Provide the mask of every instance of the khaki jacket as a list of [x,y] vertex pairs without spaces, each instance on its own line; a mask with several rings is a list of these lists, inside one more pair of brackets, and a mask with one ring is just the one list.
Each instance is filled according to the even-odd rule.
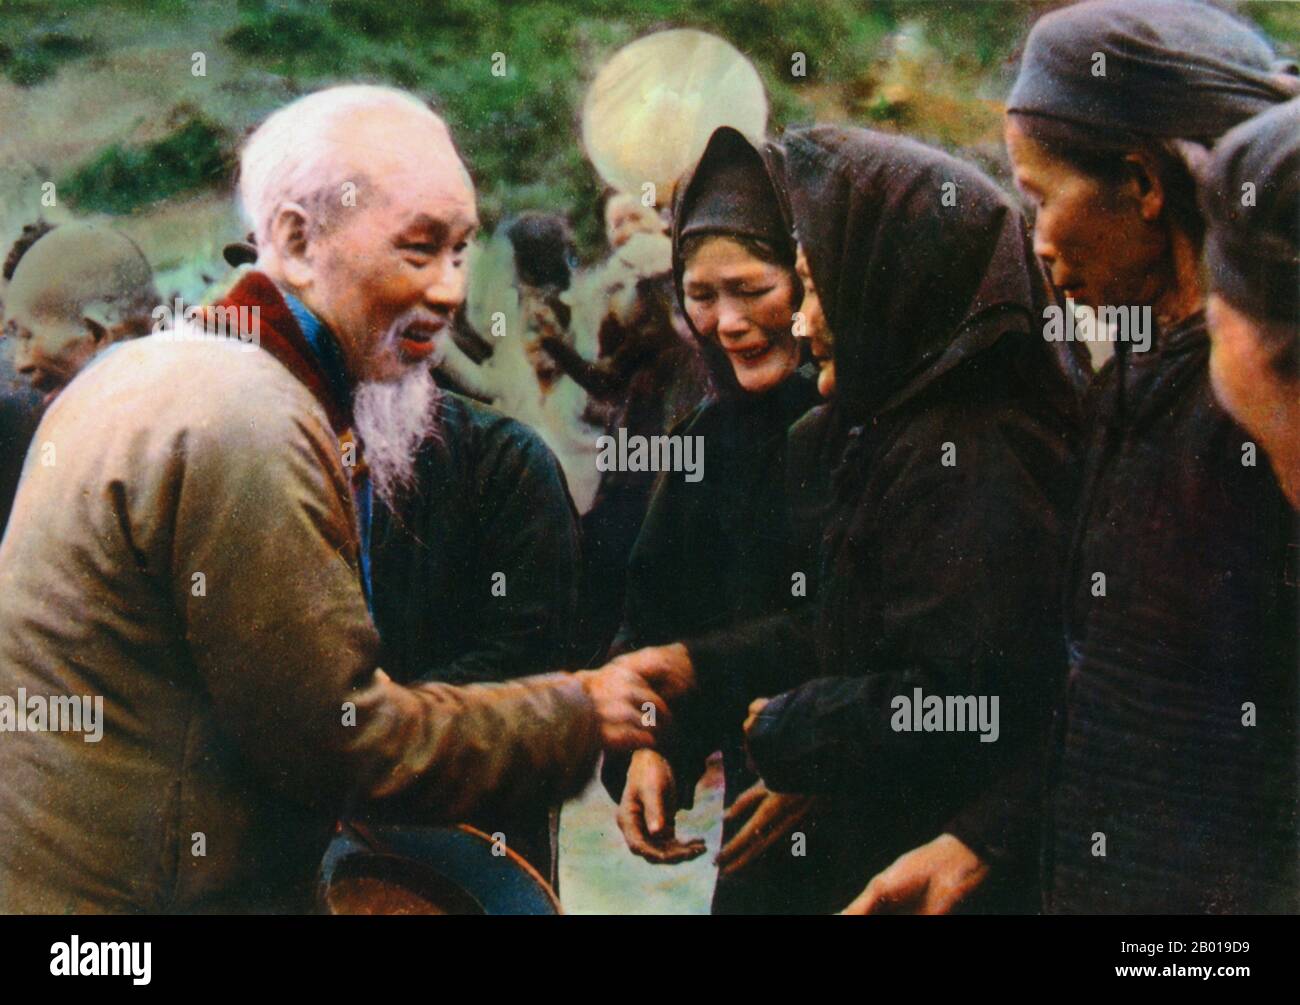
[[379,643],[358,579],[358,539],[339,447],[320,402],[267,351],[239,341],[178,342],[154,335],[112,348],[90,365],[53,403],[36,433],[0,553],[0,697],[77,695],[103,699],[102,738],[71,731],[0,731],[0,912],[303,910],[332,821],[357,808],[435,822],[567,796],[588,779],[599,744],[595,713],[578,682],[564,674],[504,684],[397,686],[375,670]]

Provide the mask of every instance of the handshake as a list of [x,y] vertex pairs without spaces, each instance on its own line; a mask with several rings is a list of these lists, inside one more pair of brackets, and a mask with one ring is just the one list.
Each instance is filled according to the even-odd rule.
[[[583,682],[601,717],[604,743],[608,750],[637,752],[631,760],[617,815],[617,822],[630,852],[652,863],[672,864],[702,856],[706,849],[703,839],[679,840],[674,832],[678,801],[674,772],[667,759],[653,749],[658,739],[654,728],[667,726],[667,705],[693,690],[697,683],[688,650],[680,643],[641,649],[615,658],[599,671],[586,671]],[[802,795],[770,792],[760,780],[728,808],[724,822],[736,829],[715,860],[723,875],[739,872],[758,860],[804,820],[815,807],[816,799]],[[752,702],[743,730],[748,734],[767,699]]]
[[[608,751],[634,752],[616,818],[630,852],[652,863],[671,864],[697,858],[706,851],[703,839],[678,840],[674,828],[677,804],[676,782],[669,762],[653,748],[669,718],[669,705],[697,687],[689,652],[681,643],[642,649],[619,656],[600,669],[577,673],[599,716],[603,744]],[[949,914],[983,884],[989,873],[988,862],[952,834],[946,833],[900,856],[874,877],[842,914]],[[715,861],[722,876],[738,874],[766,855],[817,810],[819,800],[810,796],[769,791],[761,780],[734,800],[726,811],[723,824],[731,830]],[[748,736],[768,700],[760,698],[752,702],[742,731]]]
[[628,752],[653,746],[658,735],[671,720],[670,704],[694,688],[695,680],[689,654],[682,644],[643,648],[617,657],[598,670],[580,671],[576,675],[594,705],[600,724],[602,744],[609,751]]

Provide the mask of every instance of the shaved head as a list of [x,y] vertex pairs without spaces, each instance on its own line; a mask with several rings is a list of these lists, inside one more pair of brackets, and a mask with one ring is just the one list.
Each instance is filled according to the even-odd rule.
[[19,307],[40,313],[79,317],[87,312],[106,309],[119,317],[147,318],[158,300],[150,267],[139,246],[119,232],[96,224],[74,223],[58,227],[34,243],[15,268],[6,299],[11,311]]
[[74,223],[61,225],[35,242],[17,264],[6,297],[5,334],[18,340],[15,367],[40,390],[54,391],[68,382],[96,352],[118,339],[147,333],[151,323],[151,312],[158,302],[151,269],[141,250],[127,236],[99,224]]

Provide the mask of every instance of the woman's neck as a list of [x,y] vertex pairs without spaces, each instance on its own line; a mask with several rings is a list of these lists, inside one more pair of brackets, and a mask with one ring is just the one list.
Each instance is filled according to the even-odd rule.
[[1152,307],[1158,329],[1167,331],[1205,308],[1205,291],[1201,281],[1199,255],[1192,241],[1182,231],[1174,230],[1171,234],[1171,251],[1168,279],[1162,291],[1154,300]]
[[1294,509],[1300,511],[1300,384],[1293,383],[1285,387],[1283,400],[1279,403],[1271,442],[1265,445],[1275,474],[1284,493]]

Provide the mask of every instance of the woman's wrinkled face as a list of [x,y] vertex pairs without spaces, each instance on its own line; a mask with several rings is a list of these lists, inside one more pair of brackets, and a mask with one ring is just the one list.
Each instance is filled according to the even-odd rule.
[[795,333],[809,338],[812,355],[819,369],[818,390],[822,397],[830,399],[835,391],[835,369],[831,334],[823,313],[819,296],[815,286],[803,247],[798,245],[796,261],[796,274],[803,288],[803,298],[796,318]]
[[1143,197],[1136,183],[1111,187],[1074,167],[1029,137],[1012,116],[1007,118],[1004,136],[1015,173],[1016,185],[1034,209],[1033,241],[1035,253],[1041,258],[1054,285],[1078,304],[1093,307],[1150,305],[1159,297],[1167,274],[1168,244],[1152,217],[1150,195]]
[[781,384],[797,367],[799,353],[793,330],[796,290],[795,274],[785,267],[763,261],[737,241],[722,236],[705,239],[687,261],[683,276],[683,290],[687,314],[699,335],[715,340],[726,353],[740,387],[748,393],[761,394]]

